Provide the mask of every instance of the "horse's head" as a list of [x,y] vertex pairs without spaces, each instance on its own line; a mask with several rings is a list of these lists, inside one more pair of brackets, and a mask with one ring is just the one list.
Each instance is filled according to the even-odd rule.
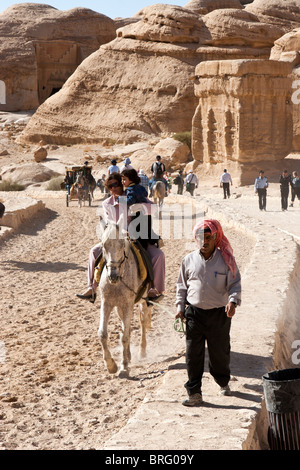
[[83,186],[84,184],[84,180],[83,173],[81,172],[79,172],[76,177],[76,184],[80,186]]
[[128,248],[128,240],[127,236],[124,232],[123,227],[123,215],[122,215],[117,223],[109,221],[103,233],[102,240],[103,255],[106,265],[108,280],[112,283],[116,283],[120,280],[123,275],[125,267],[125,262],[127,258]]

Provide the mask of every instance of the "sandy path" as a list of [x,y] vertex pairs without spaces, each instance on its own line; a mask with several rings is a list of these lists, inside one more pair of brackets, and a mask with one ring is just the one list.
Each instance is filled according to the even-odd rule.
[[[121,380],[108,374],[104,368],[97,334],[99,311],[99,301],[94,305],[79,301],[74,295],[85,287],[87,259],[90,247],[96,242],[97,207],[101,202],[98,192],[99,200],[95,200],[92,206],[79,209],[75,203],[66,209],[64,196],[44,199],[46,210],[26,225],[13,237],[2,243],[0,250],[0,261],[2,304],[2,325],[0,341],[5,344],[6,359],[0,366],[0,449],[84,449],[101,448],[106,441],[123,426],[147,394],[157,388],[169,364],[184,353],[184,339],[173,328],[175,284],[181,259],[190,247],[186,240],[165,240],[164,252],[166,256],[167,273],[166,284],[168,289],[162,305],[169,309],[170,314],[156,307],[153,314],[153,327],[148,336],[148,357],[142,364],[137,357],[139,330],[137,314],[134,319],[132,339],[133,356],[130,380]],[[120,324],[113,315],[110,327],[110,338],[117,353],[119,348]],[[232,231],[231,236],[232,244],[238,246],[238,236]]]

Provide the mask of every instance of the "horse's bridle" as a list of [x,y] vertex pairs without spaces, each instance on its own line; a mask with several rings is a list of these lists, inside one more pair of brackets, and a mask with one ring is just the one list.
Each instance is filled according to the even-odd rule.
[[[130,247],[129,239],[126,238],[125,241],[124,253],[122,254],[124,255],[122,260],[120,261],[110,261],[110,263],[106,263],[105,267],[106,267],[107,271],[109,268],[113,270],[119,269],[119,271],[121,271],[121,268],[122,266],[128,258],[128,256],[126,252],[126,244]],[[122,278],[124,274],[124,269],[122,275],[121,272],[120,273],[119,279],[123,279]]]

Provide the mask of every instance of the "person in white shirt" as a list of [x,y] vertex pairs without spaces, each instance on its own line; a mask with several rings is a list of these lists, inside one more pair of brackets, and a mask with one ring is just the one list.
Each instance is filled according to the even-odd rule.
[[124,170],[129,169],[133,169],[132,164],[131,166],[131,161],[129,157],[127,157],[124,162],[123,166],[121,167],[120,172],[121,174]]
[[191,196],[193,197],[195,188],[197,188],[199,183],[198,180],[197,176],[194,174],[192,170],[189,170],[189,172],[186,178],[185,177],[186,191],[190,192]]
[[255,180],[254,187],[255,193],[259,194],[258,195],[259,201],[259,208],[262,212],[262,210],[266,211],[267,191],[268,185],[269,187],[268,180],[264,175],[264,171],[262,169],[259,173],[259,175]]
[[227,169],[224,169],[224,173],[221,175],[220,182],[220,187],[223,187],[224,199],[228,198],[226,197],[230,198],[230,185],[232,185],[232,180],[231,176],[227,171]]
[[193,233],[198,249],[185,256],[182,262],[177,282],[176,299],[177,313],[175,317],[186,321],[186,359],[188,379],[185,385],[188,395],[188,399],[181,403],[186,406],[198,406],[203,402],[201,388],[204,369],[205,351],[205,340],[208,348],[210,373],[220,387],[220,393],[224,395],[230,395],[230,389],[228,385],[230,378],[230,336],[231,318],[235,315],[236,306],[241,304],[241,278],[230,243],[224,234],[221,225],[217,220],[207,219],[194,226]]

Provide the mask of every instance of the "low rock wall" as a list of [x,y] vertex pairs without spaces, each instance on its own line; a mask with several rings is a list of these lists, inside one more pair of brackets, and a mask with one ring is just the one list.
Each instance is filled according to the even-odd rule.
[[33,198],[14,192],[9,193],[1,192],[0,195],[3,202],[5,206],[5,211],[4,215],[0,221],[1,230],[0,231],[0,238],[6,237],[15,230],[19,228],[23,223],[31,219],[33,215],[40,211],[45,209],[45,205],[42,201],[33,199]]

